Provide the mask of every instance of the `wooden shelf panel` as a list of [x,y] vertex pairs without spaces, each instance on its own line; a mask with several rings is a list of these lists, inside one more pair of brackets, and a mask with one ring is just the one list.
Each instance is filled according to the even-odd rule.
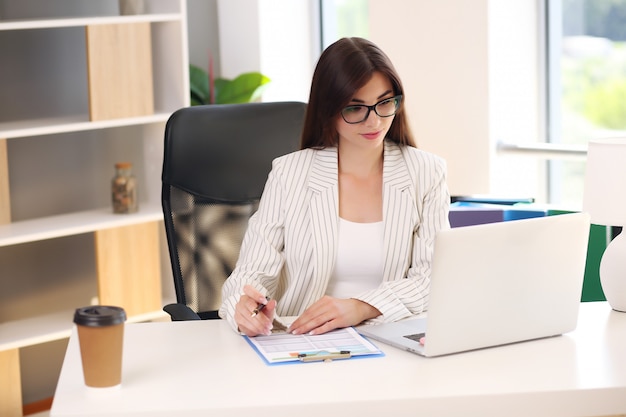
[[61,237],[93,232],[99,230],[137,224],[163,219],[162,207],[155,204],[140,203],[139,212],[131,214],[113,214],[111,207],[99,209],[72,213],[14,222],[0,226],[0,247]]
[[86,29],[87,57],[87,69],[88,75],[90,120],[98,121],[149,115],[154,114],[151,27],[149,21],[129,24],[88,25]]
[[[58,340],[69,337],[73,326],[73,320],[74,310],[68,310],[25,319],[12,321],[0,324],[0,351],[15,349]],[[167,313],[161,310],[157,310],[146,313],[132,316],[129,316],[127,322],[142,322],[154,320],[164,319],[168,317]]]
[[129,226],[112,228],[95,232],[95,244],[97,263],[98,291],[100,303],[108,305],[116,305],[124,307],[127,315],[131,316],[162,308],[161,274],[159,238],[161,223],[154,221]]
[[47,118],[24,120],[9,122],[0,122],[0,138],[7,139],[55,134],[72,132],[94,130],[109,128],[166,122],[171,113],[165,112],[146,116],[118,119],[98,121],[89,121],[89,117],[87,114],[68,117],[54,118]]
[[167,13],[163,14],[150,14],[126,16],[85,17],[69,18],[37,19],[33,20],[0,20],[0,30],[23,30],[34,29],[57,28],[73,27],[104,24],[132,23],[147,22],[168,22],[181,20],[181,15],[177,13]]

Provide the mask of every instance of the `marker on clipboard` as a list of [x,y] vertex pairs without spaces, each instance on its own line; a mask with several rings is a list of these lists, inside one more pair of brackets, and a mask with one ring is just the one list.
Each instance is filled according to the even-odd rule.
[[333,360],[342,359],[347,359],[351,358],[351,351],[343,350],[338,352],[324,352],[326,351],[311,353],[302,353],[298,354],[298,359],[302,362],[315,362],[320,361],[329,362]]

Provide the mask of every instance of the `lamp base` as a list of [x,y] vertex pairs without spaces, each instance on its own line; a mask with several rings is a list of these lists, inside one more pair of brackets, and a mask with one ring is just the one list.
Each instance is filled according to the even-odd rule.
[[600,280],[604,294],[608,302],[613,309],[620,312],[626,312],[626,233],[622,232],[609,243],[602,257],[600,265]]

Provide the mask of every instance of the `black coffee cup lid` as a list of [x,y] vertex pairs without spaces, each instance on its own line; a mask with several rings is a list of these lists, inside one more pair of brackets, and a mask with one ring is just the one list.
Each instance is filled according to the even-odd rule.
[[114,325],[123,323],[126,319],[126,314],[123,308],[114,306],[94,305],[96,306],[89,306],[76,309],[74,316],[74,323],[84,326],[95,327]]

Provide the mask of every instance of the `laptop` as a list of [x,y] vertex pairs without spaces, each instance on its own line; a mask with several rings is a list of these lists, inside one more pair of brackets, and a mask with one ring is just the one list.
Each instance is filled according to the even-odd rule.
[[576,328],[584,275],[590,226],[588,213],[572,213],[544,217],[462,227],[443,230],[438,233],[435,240],[428,311],[426,317],[406,319],[398,322],[356,326],[359,333],[372,339],[428,357],[439,356],[559,335]]

